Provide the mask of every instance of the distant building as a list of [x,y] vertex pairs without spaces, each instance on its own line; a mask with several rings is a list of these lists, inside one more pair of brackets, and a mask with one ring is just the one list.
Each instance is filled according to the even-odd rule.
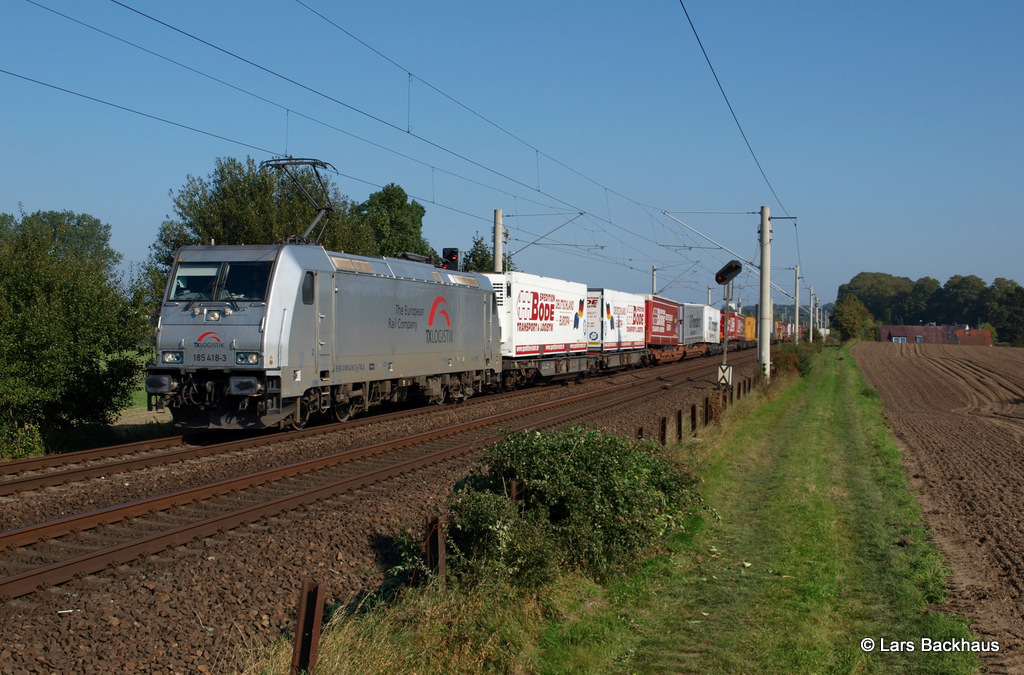
[[899,343],[942,344],[951,344],[988,346],[992,345],[991,331],[987,329],[972,329],[968,326],[955,324],[942,326],[930,325],[882,325],[879,337],[880,341]]

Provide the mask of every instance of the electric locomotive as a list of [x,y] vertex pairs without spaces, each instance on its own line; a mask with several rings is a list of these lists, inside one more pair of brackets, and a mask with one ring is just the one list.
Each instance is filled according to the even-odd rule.
[[156,363],[148,367],[146,386],[149,409],[169,408],[176,426],[199,429],[231,429],[305,426],[312,414],[330,413],[338,422],[377,403],[418,398],[434,403],[465,398],[498,383],[501,366],[500,335],[493,290],[487,276],[440,269],[427,264],[394,258],[375,258],[326,251],[322,246],[299,241],[272,245],[188,246],[178,251],[155,327]]

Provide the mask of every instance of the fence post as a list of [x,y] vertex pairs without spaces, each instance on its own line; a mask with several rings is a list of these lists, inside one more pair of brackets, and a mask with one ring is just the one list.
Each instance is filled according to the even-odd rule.
[[446,552],[443,531],[438,517],[427,517],[426,524],[427,534],[425,544],[425,552],[426,562],[429,569],[436,570],[440,583],[444,585],[446,574]]
[[321,629],[324,599],[320,585],[308,580],[303,580],[299,600],[298,615],[291,670],[291,675],[297,675],[302,672],[312,675],[316,667]]

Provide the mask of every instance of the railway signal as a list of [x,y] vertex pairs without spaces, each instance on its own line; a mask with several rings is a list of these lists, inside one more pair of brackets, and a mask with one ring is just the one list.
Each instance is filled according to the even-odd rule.
[[742,270],[742,266],[740,262],[736,260],[731,260],[716,273],[715,280],[719,285],[725,285],[734,279]]
[[723,387],[730,387],[732,383],[731,368],[727,364],[729,345],[730,314],[729,305],[732,298],[732,281],[742,270],[742,264],[737,260],[731,260],[716,273],[715,280],[718,284],[724,286],[724,310],[722,315],[723,327],[723,357],[721,366],[719,367],[718,384]]
[[458,270],[459,248],[442,248],[442,262],[441,266],[443,269]]

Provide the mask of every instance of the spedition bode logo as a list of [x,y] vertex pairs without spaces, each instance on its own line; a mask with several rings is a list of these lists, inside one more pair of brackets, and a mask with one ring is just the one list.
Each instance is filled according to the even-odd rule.
[[555,294],[530,291],[524,291],[519,292],[517,300],[517,318],[521,321],[538,321],[542,322],[554,320],[555,306]]

